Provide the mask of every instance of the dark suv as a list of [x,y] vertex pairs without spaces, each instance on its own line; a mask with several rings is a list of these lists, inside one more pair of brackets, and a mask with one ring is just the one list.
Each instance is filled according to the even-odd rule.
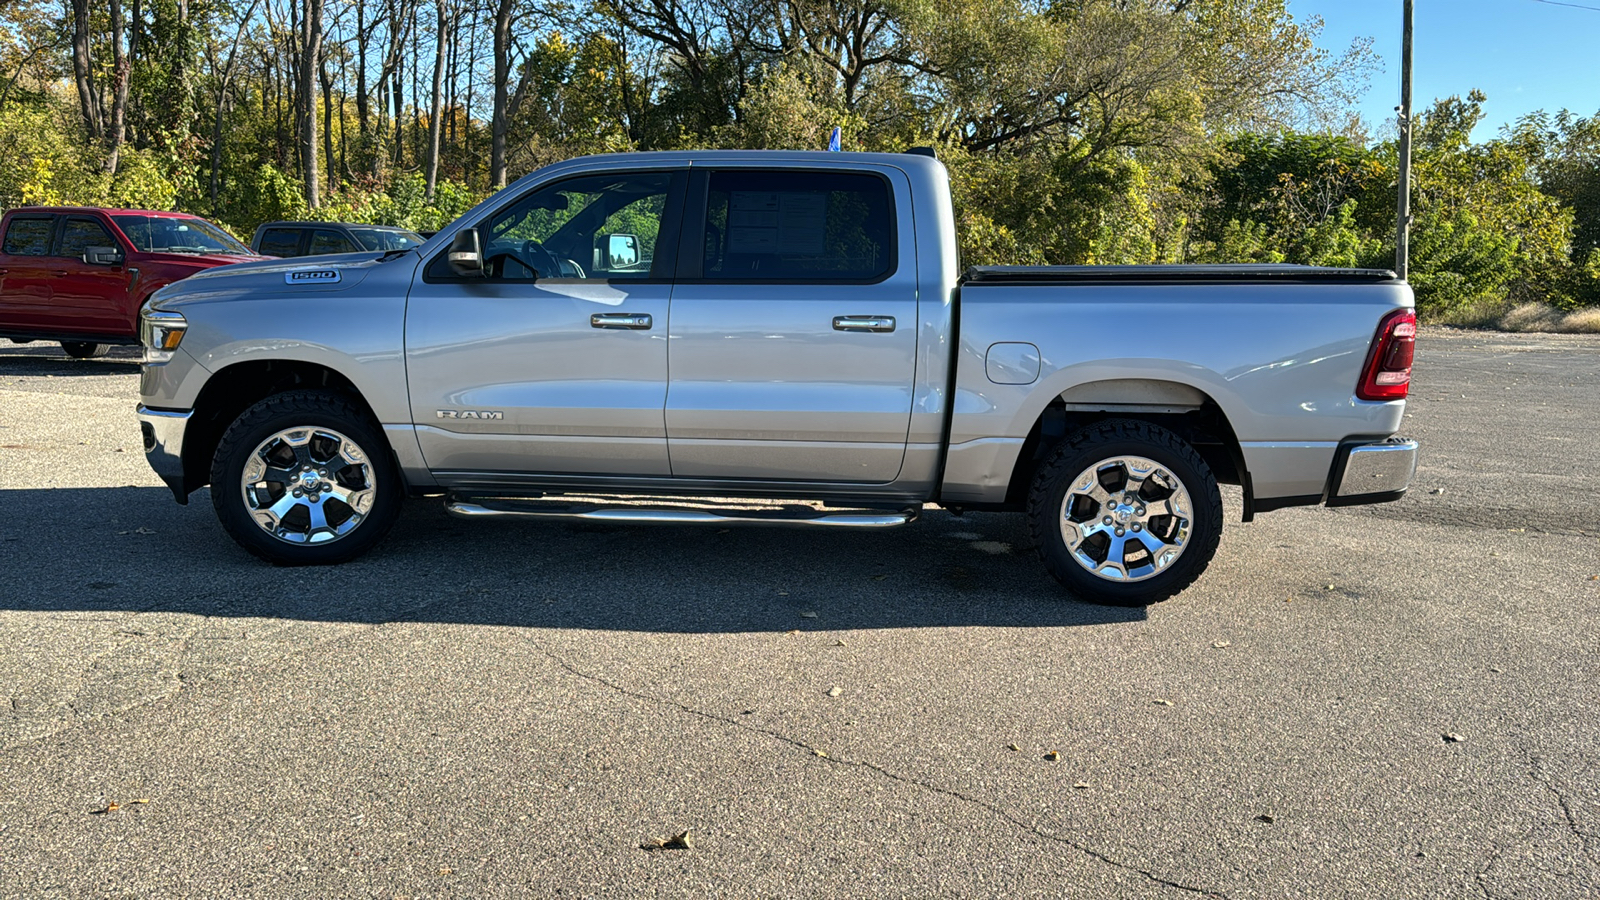
[[280,257],[290,257],[370,251],[404,250],[423,243],[423,237],[409,230],[393,226],[341,223],[280,221],[262,224],[257,228],[252,241],[252,249],[261,254]]
[[88,358],[103,355],[112,344],[138,344],[138,309],[156,289],[204,269],[258,258],[216,224],[191,215],[172,212],[72,207],[28,207],[9,211],[0,222],[0,336],[21,344],[39,340],[58,341],[70,356]]

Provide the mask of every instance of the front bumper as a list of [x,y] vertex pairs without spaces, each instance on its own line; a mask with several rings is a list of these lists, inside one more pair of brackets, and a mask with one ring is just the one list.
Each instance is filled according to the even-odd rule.
[[187,504],[183,458],[183,441],[192,412],[153,409],[140,405],[137,410],[147,460],[155,472],[171,489],[178,503]]
[[1417,441],[1396,437],[1381,442],[1352,444],[1344,446],[1336,460],[1327,506],[1341,506],[1385,502],[1398,499],[1405,494],[1416,470],[1418,447]]

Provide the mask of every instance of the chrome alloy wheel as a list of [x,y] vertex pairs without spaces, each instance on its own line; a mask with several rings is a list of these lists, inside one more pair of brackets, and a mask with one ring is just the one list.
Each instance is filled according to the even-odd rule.
[[1076,475],[1064,497],[1060,514],[1061,535],[1072,558],[1087,571],[1108,581],[1131,582],[1149,579],[1170,567],[1183,553],[1189,541],[1194,509],[1187,488],[1170,470],[1149,459],[1133,456],[1118,456],[1099,461]]
[[374,470],[365,451],[347,436],[328,428],[304,427],[282,430],[262,441],[249,456],[241,475],[241,489],[249,515],[264,532],[291,544],[324,543],[337,540],[354,531],[372,509],[377,489]]

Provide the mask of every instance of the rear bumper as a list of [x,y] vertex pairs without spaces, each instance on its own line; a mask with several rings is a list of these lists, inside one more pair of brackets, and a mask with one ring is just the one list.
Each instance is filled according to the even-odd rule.
[[154,409],[139,405],[137,411],[147,460],[154,471],[171,488],[178,503],[187,504],[183,459],[183,441],[192,412]]
[[1406,493],[1416,469],[1418,448],[1417,441],[1396,437],[1379,442],[1348,444],[1341,446],[1329,484],[1328,506],[1342,506],[1386,502],[1398,499]]

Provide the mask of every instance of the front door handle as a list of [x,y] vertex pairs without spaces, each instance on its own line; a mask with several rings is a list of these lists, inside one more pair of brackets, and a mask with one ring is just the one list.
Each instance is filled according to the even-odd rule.
[[615,313],[617,314],[595,314],[590,317],[591,326],[595,328],[610,329],[649,330],[653,325],[652,315],[645,314]]
[[895,328],[895,318],[888,316],[838,316],[833,318],[833,329],[841,331],[882,332],[893,332]]

